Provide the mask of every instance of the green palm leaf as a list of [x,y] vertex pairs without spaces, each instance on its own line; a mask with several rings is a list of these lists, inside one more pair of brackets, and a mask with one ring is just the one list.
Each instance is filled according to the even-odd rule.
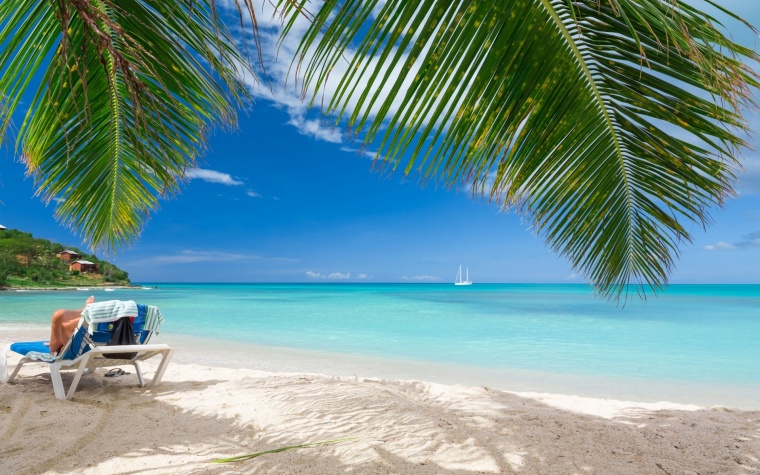
[[6,130],[27,89],[36,84],[38,88],[18,133],[17,143],[42,195],[58,199],[57,217],[81,231],[94,247],[115,248],[136,238],[159,196],[176,192],[188,166],[192,166],[205,145],[207,130],[215,124],[231,125],[236,121],[236,107],[250,96],[242,81],[243,73],[251,73],[248,61],[235,45],[211,1],[105,0],[96,1],[66,0],[27,2],[18,0],[0,2],[0,90],[5,94],[0,125]]
[[[355,48],[346,73],[324,112],[346,122],[368,143],[375,143],[386,165],[454,186],[470,186],[507,208],[514,208],[532,217],[535,230],[558,252],[568,258],[604,295],[618,297],[632,288],[639,292],[666,282],[681,243],[692,238],[686,223],[708,224],[708,210],[732,193],[737,150],[745,145],[739,135],[748,129],[741,115],[742,107],[753,106],[752,93],[758,86],[758,75],[742,61],[758,62],[758,53],[733,42],[720,32],[717,20],[679,0],[503,0],[499,1],[393,0],[329,0],[315,15],[298,51],[297,64],[303,75],[303,91],[313,89],[312,103],[348,47]],[[281,1],[279,5],[288,14],[303,10],[307,2]],[[293,14],[282,33],[287,36],[296,19]]]

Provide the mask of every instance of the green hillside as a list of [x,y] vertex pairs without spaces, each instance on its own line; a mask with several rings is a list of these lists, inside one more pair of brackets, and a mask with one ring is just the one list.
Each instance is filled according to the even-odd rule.
[[[76,247],[63,245],[39,238],[34,238],[31,233],[8,229],[0,231],[0,288],[15,287],[29,288],[40,287],[75,287],[105,285],[129,285],[128,273],[109,263],[93,255],[82,251]],[[70,263],[59,258],[59,253],[65,250],[73,251],[79,254],[76,259],[89,261],[97,265],[97,271],[83,273],[75,270],[70,270]]]

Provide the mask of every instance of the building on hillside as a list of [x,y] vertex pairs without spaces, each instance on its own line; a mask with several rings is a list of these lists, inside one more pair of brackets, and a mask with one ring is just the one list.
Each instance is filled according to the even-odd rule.
[[89,261],[83,260],[78,260],[73,262],[70,266],[70,271],[78,271],[82,273],[97,272],[98,270],[98,265]]
[[64,250],[58,254],[59,259],[66,261],[71,261],[79,257],[80,255],[79,253],[69,250]]
[[5,226],[1,225],[0,226],[0,231],[4,231],[8,229]]

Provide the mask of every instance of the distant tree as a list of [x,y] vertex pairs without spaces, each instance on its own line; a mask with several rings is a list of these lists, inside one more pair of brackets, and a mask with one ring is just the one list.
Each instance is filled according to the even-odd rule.
[[[17,231],[11,231],[0,234],[0,285],[7,285],[11,276],[22,277],[36,283],[60,283],[80,274],[78,271],[70,272],[69,264],[58,257],[57,253],[64,249],[62,245],[46,239],[34,238],[31,234]],[[128,274],[112,264],[102,261],[93,255],[81,254],[92,261],[100,265],[105,265],[109,278],[114,282],[128,282]]]
[[0,249],[0,285],[6,285],[8,277],[15,274],[19,273],[19,264],[16,255],[12,253],[5,250]]
[[24,266],[29,267],[33,265],[36,258],[40,253],[40,248],[33,240],[25,239],[17,242],[11,249],[18,256],[23,257]]
[[121,282],[128,281],[128,273],[107,262],[103,262],[101,261],[99,265],[103,276],[105,281],[110,282]]

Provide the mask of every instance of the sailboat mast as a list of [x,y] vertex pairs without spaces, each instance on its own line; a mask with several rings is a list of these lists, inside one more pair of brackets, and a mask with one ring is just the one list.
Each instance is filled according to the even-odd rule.
[[466,268],[466,279],[463,279],[462,269],[461,268],[461,264],[460,263],[456,279],[454,283],[454,284],[458,286],[463,285],[471,285],[471,282],[469,280],[469,268]]

